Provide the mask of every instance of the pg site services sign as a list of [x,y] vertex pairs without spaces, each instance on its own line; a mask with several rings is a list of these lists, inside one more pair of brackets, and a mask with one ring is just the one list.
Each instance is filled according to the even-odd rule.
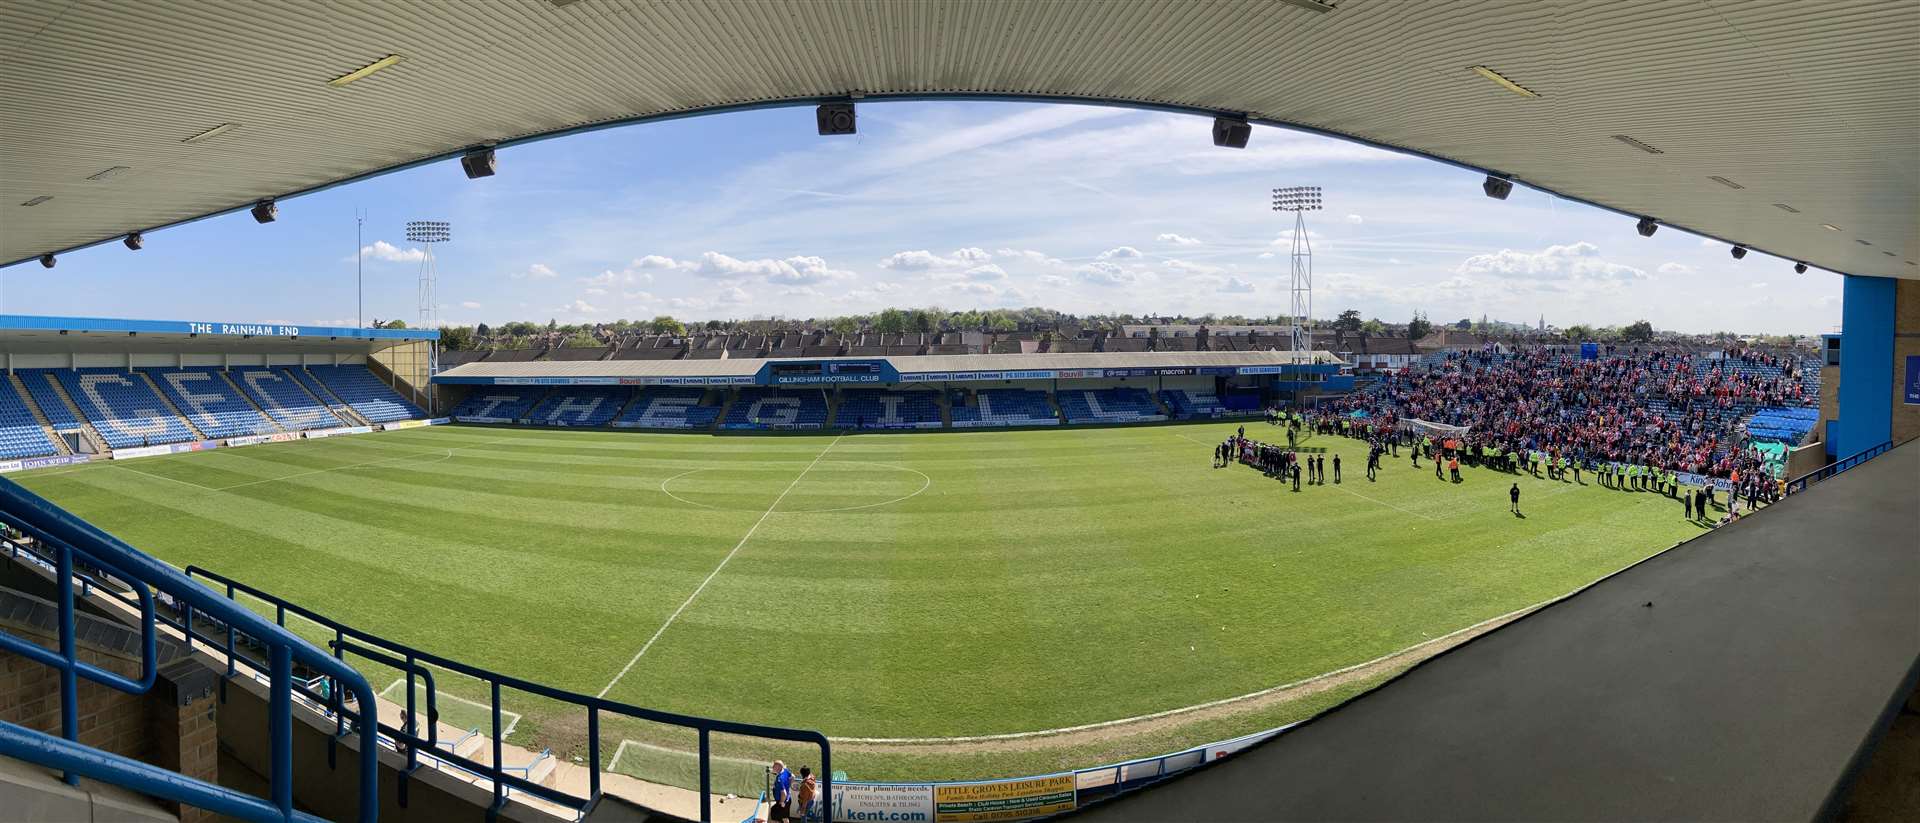
[[1075,776],[1071,773],[1014,780],[935,785],[935,823],[989,823],[1020,820],[1071,810],[1075,807]]
[[933,823],[933,785],[923,784],[835,783],[833,787],[833,818],[836,823],[865,823],[872,821],[891,823]]

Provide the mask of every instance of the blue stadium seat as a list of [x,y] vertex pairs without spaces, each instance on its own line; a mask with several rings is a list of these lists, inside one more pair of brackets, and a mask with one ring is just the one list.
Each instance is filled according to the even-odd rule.
[[234,388],[214,369],[175,368],[146,368],[140,370],[147,373],[175,407],[209,438],[222,438],[271,433],[279,430],[250,403],[236,393]]
[[869,388],[851,388],[843,391],[835,417],[835,425],[840,428],[875,429],[917,429],[938,428],[942,426],[942,416],[936,393],[931,390],[911,390],[893,391]]
[[[389,422],[426,417],[425,413],[379,379],[365,365],[346,365],[342,366],[309,366],[303,369],[362,416],[375,423]],[[297,373],[300,369],[288,369]]]
[[87,368],[76,370],[52,370],[53,374],[111,448],[120,449],[189,441],[196,439],[184,420],[170,411],[142,377],[122,369]]
[[952,425],[957,428],[1011,426],[1044,426],[1059,425],[1060,421],[1044,392],[1024,389],[995,389],[980,389],[970,397],[962,390],[954,390],[951,406]]
[[722,408],[700,404],[707,390],[695,387],[654,386],[640,389],[636,398],[608,425],[625,428],[684,429],[706,429],[712,427]]
[[533,408],[547,393],[546,388],[506,386],[477,386],[451,411],[450,416],[462,420],[473,422],[515,422],[528,417]]
[[233,369],[229,375],[246,393],[278,423],[290,431],[345,426],[344,422],[283,370],[263,367]]
[[32,399],[46,417],[56,432],[80,430],[84,428],[84,424],[61,398],[54,388],[57,381],[51,370],[19,370],[17,373]]
[[1144,388],[1119,387],[1110,389],[1061,391],[1057,393],[1061,409],[1070,424],[1089,423],[1118,423],[1164,421],[1167,417],[1157,406],[1148,392]]
[[720,426],[727,429],[821,429],[826,423],[828,407],[824,392],[818,389],[781,389],[761,387],[746,387],[740,389]]
[[574,386],[555,389],[542,400],[529,416],[534,422],[547,425],[586,427],[605,426],[619,414],[624,406],[633,396],[632,389],[621,387]]
[[0,458],[14,459],[49,455],[58,453],[58,448],[21,398],[10,381],[0,380]]

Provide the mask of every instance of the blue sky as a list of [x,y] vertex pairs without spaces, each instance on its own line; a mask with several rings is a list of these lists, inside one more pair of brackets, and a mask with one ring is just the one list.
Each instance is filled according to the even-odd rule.
[[1725,247],[1666,227],[1650,240],[1636,236],[1630,219],[1520,188],[1504,203],[1481,196],[1479,176],[1424,160],[1284,130],[1257,127],[1246,150],[1215,148],[1205,118],[1101,107],[953,102],[862,104],[857,137],[818,137],[810,107],[711,116],[607,130],[501,150],[497,176],[469,182],[450,161],[282,202],[279,221],[258,226],[243,212],[152,234],[138,255],[113,244],[63,256],[53,272],[29,264],[0,270],[0,312],[329,324],[354,321],[354,214],[366,211],[365,315],[414,321],[419,252],[402,239],[406,219],[447,219],[456,239],[437,251],[442,322],[589,321],[671,314],[682,319],[825,316],[912,305],[954,309],[1037,305],[1077,312],[1276,314],[1287,311],[1287,245],[1293,222],[1267,208],[1272,186],[1324,186],[1326,210],[1309,217],[1315,253],[1315,315],[1328,318],[1345,308],[1401,323],[1419,309],[1438,322],[1465,317],[1605,325],[1645,319],[1674,330],[1818,333],[1839,321],[1840,277],[1755,253],[1733,262]]

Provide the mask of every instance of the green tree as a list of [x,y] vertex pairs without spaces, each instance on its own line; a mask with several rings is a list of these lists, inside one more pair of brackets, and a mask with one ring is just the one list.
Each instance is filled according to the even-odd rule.
[[444,326],[439,329],[440,333],[440,346],[441,350],[458,351],[467,350],[473,348],[474,340],[473,330],[465,326],[449,327]]
[[684,335],[686,330],[682,323],[669,315],[659,315],[654,318],[648,326],[653,333],[679,336]]
[[1377,335],[1384,334],[1387,330],[1385,323],[1377,318],[1372,318],[1363,323],[1360,330],[1364,333],[1371,335]]
[[894,308],[888,308],[880,312],[876,317],[873,325],[876,332],[888,334],[894,334],[906,331],[908,324],[908,318],[905,312]]
[[401,320],[391,320],[385,324],[384,328],[393,329],[406,329],[407,327],[406,323]]
[[1408,324],[1408,337],[1413,340],[1418,340],[1427,336],[1432,330],[1432,325],[1422,312],[1416,312]]
[[856,333],[859,328],[859,322],[853,317],[847,316],[833,318],[828,324],[829,330],[836,335],[842,337],[847,337]]
[[1625,327],[1621,332],[1622,338],[1630,342],[1649,342],[1653,339],[1654,331],[1649,321],[1640,320]]
[[486,338],[491,336],[492,331],[486,323],[479,323],[475,329],[474,334],[475,338]]
[[1569,340],[1573,342],[1586,342],[1594,339],[1594,330],[1589,326],[1582,324],[1576,324],[1567,328],[1564,333]]
[[1341,312],[1331,326],[1336,332],[1349,333],[1358,332],[1362,327],[1363,323],[1357,310],[1350,309]]
[[1472,329],[1472,321],[1468,318],[1462,318],[1452,325],[1454,328],[1461,331],[1466,331]]

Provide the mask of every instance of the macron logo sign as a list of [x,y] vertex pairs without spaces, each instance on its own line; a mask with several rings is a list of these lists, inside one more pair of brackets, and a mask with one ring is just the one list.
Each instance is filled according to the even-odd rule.
[[301,336],[300,327],[291,325],[261,324],[240,324],[188,322],[190,334],[254,336]]

